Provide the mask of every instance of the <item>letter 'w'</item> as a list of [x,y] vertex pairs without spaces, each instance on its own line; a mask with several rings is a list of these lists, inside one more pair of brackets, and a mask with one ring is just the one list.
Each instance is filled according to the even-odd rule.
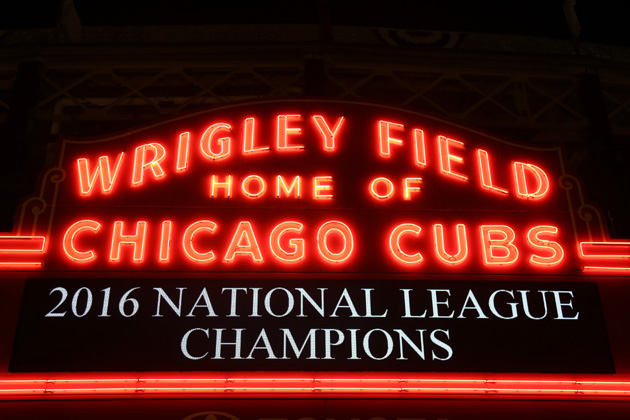
[[101,182],[101,188],[103,193],[110,193],[122,163],[124,152],[121,152],[116,159],[113,170],[110,168],[108,156],[102,156],[98,158],[98,164],[90,176],[88,159],[82,158],[77,159],[80,189],[81,195],[90,195],[92,192],[96,183],[96,179],[100,176]]

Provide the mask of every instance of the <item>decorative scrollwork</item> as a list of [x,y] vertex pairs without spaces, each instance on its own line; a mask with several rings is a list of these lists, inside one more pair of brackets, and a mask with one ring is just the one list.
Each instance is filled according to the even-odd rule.
[[579,182],[574,176],[565,174],[565,175],[561,176],[558,181],[561,188],[567,191],[573,190],[576,186],[578,189],[580,185]]
[[581,220],[582,220],[589,223],[595,219],[593,218],[598,216],[598,212],[597,209],[590,205],[581,205],[578,209],[578,214]]
[[[24,208],[30,208],[32,215],[36,216],[40,215],[45,212],[48,205],[46,201],[41,197],[32,197],[24,203]],[[37,202],[39,204],[33,204]]]
[[59,167],[55,167],[47,171],[45,175],[45,179],[49,176],[51,182],[55,184],[58,184],[64,181],[66,177],[66,172],[63,168]]

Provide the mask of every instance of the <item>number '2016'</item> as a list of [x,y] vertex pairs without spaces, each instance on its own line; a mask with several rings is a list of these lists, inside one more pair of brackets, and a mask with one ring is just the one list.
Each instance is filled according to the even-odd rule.
[[[73,316],[80,318],[86,316],[94,308],[94,297],[92,291],[86,287],[81,287],[74,292],[70,301],[70,309]],[[139,303],[137,299],[130,297],[130,294],[140,287],[135,287],[125,292],[118,302],[118,309],[121,315],[125,317],[132,317],[139,311]],[[68,312],[65,305],[70,295],[67,289],[63,287],[56,287],[49,292],[50,297],[57,292],[60,294],[58,302],[44,317],[65,317]],[[109,309],[111,297],[111,288],[108,287],[101,290],[103,296],[98,317],[110,317]]]

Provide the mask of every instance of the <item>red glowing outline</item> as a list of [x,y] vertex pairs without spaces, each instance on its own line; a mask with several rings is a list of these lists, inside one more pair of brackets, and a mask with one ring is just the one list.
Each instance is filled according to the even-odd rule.
[[463,142],[442,136],[438,136],[438,150],[440,165],[440,172],[459,180],[468,181],[468,177],[462,174],[453,171],[451,167],[451,161],[459,163],[463,163],[463,158],[460,156],[450,154],[450,147],[453,146],[460,149],[465,150],[465,146]]
[[[457,253],[453,255],[447,253],[445,249],[444,236],[444,229],[442,224],[434,224],[433,228],[434,234],[434,244],[437,257],[443,262],[450,265],[457,265],[463,263],[466,259],[468,255],[468,251],[466,230],[466,226],[463,224],[456,224]],[[462,244],[462,237],[463,239],[463,247]]]
[[34,268],[38,267],[42,267],[43,264],[40,262],[0,262],[0,268],[19,268],[32,267]]
[[[46,237],[42,236],[0,236],[0,254],[9,256],[14,255],[19,256],[24,255],[43,254],[45,247]],[[42,267],[42,262],[30,261],[2,261],[0,264],[0,268],[13,268],[36,267]],[[14,243],[12,244],[13,248],[3,247],[3,242],[13,242],[18,241],[18,245],[16,248]],[[39,242],[39,246],[35,248],[26,246],[34,245],[38,245]],[[24,245],[24,247],[20,247],[20,245]]]
[[243,149],[243,154],[251,154],[265,152],[269,150],[269,146],[256,147],[254,146],[255,124],[255,119],[252,117],[245,119],[244,124]]
[[404,187],[404,191],[403,198],[406,200],[411,200],[411,197],[410,193],[413,192],[418,192],[422,191],[420,187],[413,187],[408,184],[411,182],[420,183],[422,182],[422,178],[417,177],[419,178],[404,178],[403,183]]
[[138,221],[136,224],[136,233],[129,235],[123,235],[122,232],[124,225],[124,221],[115,221],[112,236],[109,262],[120,262],[121,245],[133,246],[134,250],[133,255],[133,262],[140,263],[144,260],[144,254],[145,246],[147,221]]
[[[319,192],[323,190],[326,191],[332,191],[333,187],[333,180],[332,176],[317,176],[313,178],[313,199],[332,199],[333,197],[332,193],[330,194],[322,194]],[[328,181],[330,184],[320,184],[320,181]]]
[[312,120],[316,126],[319,130],[324,140],[324,145],[323,149],[326,151],[335,151],[335,143],[334,139],[338,131],[342,125],[345,120],[344,116],[339,117],[336,122],[332,130],[330,128],[325,119],[322,115],[313,115]]
[[189,153],[190,133],[188,132],[184,132],[180,134],[178,142],[177,157],[176,172],[185,172],[188,168]]
[[[621,241],[617,242],[596,242],[588,241],[579,243],[579,254],[581,258],[593,260],[602,259],[610,261],[624,261],[630,258],[630,254],[626,249],[625,251],[619,250],[621,252],[610,254],[594,254],[586,252],[585,246],[588,247],[598,247],[598,246],[615,248],[616,247],[630,247],[630,242]],[[608,266],[584,266],[583,269],[586,272],[590,271],[603,272],[611,271],[614,272],[630,272],[630,267]]]
[[156,395],[162,398],[179,398],[183,395],[252,395],[273,397],[294,395],[300,398],[307,396],[324,398],[328,395],[376,395],[386,398],[400,398],[404,396],[447,396],[480,399],[497,399],[509,397],[533,401],[548,398],[571,400],[627,401],[630,396],[630,380],[599,380],[575,378],[566,376],[530,375],[526,376],[498,377],[474,375],[412,375],[389,377],[378,375],[362,375],[332,372],[323,376],[319,375],[308,376],[303,373],[285,373],[273,375],[248,372],[228,376],[224,373],[190,373],[185,376],[169,373],[156,373],[138,376],[61,374],[56,376],[37,377],[11,374],[11,379],[0,380],[0,398],[8,400],[15,399],[74,399],[87,398],[114,399],[120,396]]
[[[329,221],[321,225],[317,233],[317,247],[321,257],[328,262],[333,263],[341,263],[347,260],[353,252],[354,242],[351,230],[347,225],[339,221]],[[328,249],[327,242],[328,235],[333,231],[338,232],[343,238],[344,242],[344,246],[341,252],[335,254]]]
[[288,135],[301,135],[301,128],[297,127],[288,127],[288,122],[303,121],[302,115],[296,114],[293,115],[278,115],[277,120],[277,150],[295,150],[304,149],[304,145],[288,145]]
[[[257,175],[249,175],[242,181],[241,188],[242,192],[249,198],[257,198],[263,195],[267,191],[267,186],[263,178]],[[251,193],[248,189],[249,186],[254,179],[259,183],[260,189],[257,193]]]
[[[549,192],[550,186],[549,180],[545,172],[539,167],[535,165],[521,162],[513,162],[514,175],[515,179],[516,193],[517,197],[523,199],[538,200],[543,198]],[[527,168],[530,173],[534,175],[538,181],[538,189],[534,192],[529,192],[526,179],[525,172]]]
[[498,187],[494,186],[491,175],[489,159],[488,152],[481,149],[477,149],[477,154],[480,172],[481,183],[481,187],[487,190],[495,192],[502,194],[508,194],[508,190]]
[[382,120],[378,121],[379,143],[379,155],[383,157],[390,157],[391,153],[390,143],[398,145],[402,145],[403,143],[402,139],[390,138],[390,129],[394,129],[400,131],[404,131],[404,125]]
[[95,184],[95,180],[99,173],[101,174],[101,191],[105,194],[110,193],[122,163],[124,152],[121,152],[117,157],[114,166],[113,176],[109,164],[109,156],[100,156],[98,159],[98,163],[91,177],[89,174],[88,161],[86,158],[81,158],[77,159],[80,194],[83,195],[90,195]]
[[530,229],[527,234],[527,238],[530,245],[534,248],[541,250],[547,250],[551,249],[554,254],[548,257],[543,257],[533,254],[530,257],[529,263],[542,266],[554,266],[562,262],[564,255],[564,251],[561,245],[558,242],[542,239],[538,235],[544,234],[548,234],[558,237],[558,228],[554,226],[540,225],[542,226],[536,226]]
[[598,247],[596,246],[615,247],[630,247],[630,242],[619,241],[619,242],[579,242],[580,256],[583,258],[593,258],[616,259],[625,259],[630,258],[630,254],[626,253],[608,254],[590,254],[585,252],[584,246],[591,246]]
[[274,257],[284,263],[295,263],[303,260],[305,256],[304,249],[304,239],[300,238],[293,238],[289,239],[289,245],[293,250],[292,252],[288,252],[281,247],[280,242],[282,235],[288,232],[297,233],[301,233],[303,229],[303,223],[292,221],[286,221],[277,225],[272,231],[269,238],[270,249]]
[[213,235],[218,225],[214,222],[209,220],[201,220],[193,223],[185,230],[182,240],[183,249],[186,256],[191,260],[197,263],[204,263],[214,260],[215,256],[212,250],[202,253],[196,250],[193,245],[194,236],[201,231],[208,231]]
[[227,158],[230,154],[231,140],[229,136],[220,138],[217,141],[220,146],[220,150],[218,154],[213,152],[210,144],[216,132],[220,130],[225,130],[230,132],[232,128],[230,124],[224,123],[217,123],[208,127],[203,134],[200,141],[200,149],[202,153],[206,158],[214,160],[219,160]]
[[293,179],[290,186],[287,186],[285,179],[282,175],[277,175],[276,182],[276,198],[280,198],[280,192],[283,191],[288,198],[295,188],[296,192],[293,194],[295,198],[301,198],[301,175],[296,175]]
[[[519,253],[517,248],[513,243],[516,237],[516,236],[512,228],[506,225],[481,225],[480,229],[482,245],[483,261],[484,264],[489,266],[498,265],[496,266],[510,265],[514,264],[518,259]],[[494,256],[493,251],[500,248],[508,251],[506,256]],[[504,239],[492,239],[491,236],[494,233],[498,233],[502,235]]]
[[[44,251],[46,237],[42,236],[0,236],[0,253],[39,253]],[[8,248],[2,247],[3,240],[9,241],[13,241],[17,240],[20,244],[29,245],[41,241],[41,245],[37,248]]]
[[170,258],[171,233],[172,231],[172,221],[166,220],[162,222],[161,234],[160,238],[159,259],[160,262],[168,262]]
[[[152,143],[139,146],[135,149],[132,179],[132,185],[137,186],[143,183],[144,170],[150,169],[156,179],[160,179],[166,175],[160,164],[165,159],[166,151],[162,145],[158,143]],[[147,149],[153,150],[154,156],[148,163],[146,160]]]
[[388,244],[392,255],[401,262],[407,264],[417,264],[424,260],[420,252],[413,254],[408,254],[402,251],[400,244],[400,240],[403,235],[410,233],[419,236],[421,232],[421,227],[415,224],[409,223],[404,223],[395,227],[390,234]]
[[[224,257],[223,261],[230,263],[234,261],[236,254],[245,255],[251,255],[253,261],[257,263],[263,263],[263,258],[251,224],[249,221],[240,221]],[[246,240],[247,245],[242,245],[243,240]]]
[[225,179],[227,178],[227,181],[219,182],[217,175],[213,174],[210,179],[210,198],[216,198],[217,196],[216,194],[218,189],[220,188],[224,189],[224,198],[231,198],[232,192],[232,175],[227,175]]
[[[392,182],[388,178],[384,177],[378,177],[373,180],[370,184],[369,189],[370,194],[375,198],[379,200],[385,200],[391,198],[394,192],[394,187]],[[376,186],[377,182],[385,182],[388,187],[386,195],[380,195],[376,190]]]
[[414,149],[415,161],[416,165],[424,167],[427,165],[425,143],[425,139],[423,130],[419,129],[414,129]]
[[67,257],[76,262],[84,263],[92,261],[96,259],[96,255],[93,250],[83,251],[78,251],[74,245],[75,236],[82,230],[89,230],[95,233],[99,231],[101,224],[92,220],[80,220],[69,227],[65,232],[62,243],[62,248]]
[[602,266],[587,266],[583,267],[584,272],[593,271],[602,272],[611,271],[615,272],[626,273],[626,272],[630,273],[630,267],[622,267]]

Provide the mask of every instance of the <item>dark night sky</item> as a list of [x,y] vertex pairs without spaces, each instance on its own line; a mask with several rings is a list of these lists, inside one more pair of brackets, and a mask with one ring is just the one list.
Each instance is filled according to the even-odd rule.
[[[74,0],[83,25],[153,25],[291,23],[315,24],[319,21],[322,4],[327,4],[332,24],[338,25],[391,27],[397,28],[532,35],[569,39],[570,34],[562,6],[563,0],[501,0],[479,0],[475,1],[447,0],[391,0],[379,2],[361,2],[344,0],[328,1],[317,0],[256,2],[245,7],[239,2],[230,2],[183,0]],[[627,29],[627,14],[623,1],[576,0],[575,9],[582,28],[579,40],[587,42],[623,45],[630,45],[630,33]],[[58,0],[31,1],[23,0],[4,7],[0,16],[0,29],[19,29],[55,27],[57,18]]]

